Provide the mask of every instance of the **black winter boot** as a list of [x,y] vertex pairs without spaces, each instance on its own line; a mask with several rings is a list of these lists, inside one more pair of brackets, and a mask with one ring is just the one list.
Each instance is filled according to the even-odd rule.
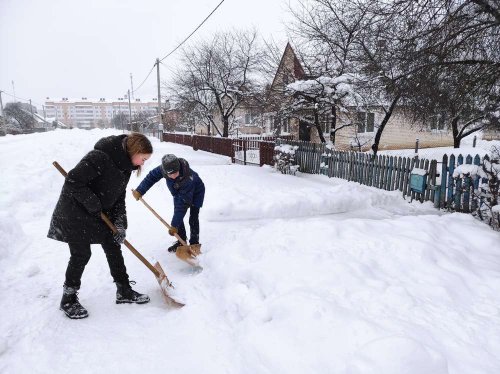
[[150,300],[149,296],[145,294],[141,294],[135,291],[131,288],[130,284],[135,284],[135,281],[124,283],[116,283],[117,287],[116,298],[116,303],[118,304],[129,303],[144,304],[149,302]]
[[168,248],[168,252],[172,252],[175,253],[178,247],[182,245],[181,244],[179,241],[176,241],[175,243]]
[[63,294],[60,305],[60,309],[66,314],[66,316],[72,319],[80,319],[88,317],[88,312],[79,302],[77,294],[78,288],[73,287],[69,287],[65,285],[63,287]]

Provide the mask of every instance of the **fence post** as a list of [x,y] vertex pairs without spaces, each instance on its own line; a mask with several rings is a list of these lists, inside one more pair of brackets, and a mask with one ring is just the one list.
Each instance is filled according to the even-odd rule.
[[444,208],[446,204],[446,184],[448,181],[448,155],[444,153],[443,158],[441,165],[441,184],[439,187],[439,200],[437,208]]
[[455,167],[455,155],[451,154],[449,158],[449,163],[446,174],[447,182],[448,183],[446,201],[446,207],[447,209],[451,209],[453,205],[453,196],[455,192],[455,182],[453,178],[453,174]]
[[[470,198],[474,195],[470,193],[471,185],[473,189],[473,187],[472,178],[469,176],[465,176],[463,182],[463,187],[464,191],[463,198],[463,211],[468,213],[469,211],[470,213]],[[472,157],[471,155],[467,155],[465,160],[465,164],[472,164]]]
[[[463,183],[462,178],[457,178],[455,193],[454,198],[454,207],[456,211],[462,211],[463,208],[462,203]],[[458,154],[460,155],[457,158],[457,166],[463,165],[464,161],[462,154]],[[450,176],[453,177],[453,175]]]
[[415,152],[413,153],[418,154],[419,146],[419,138],[416,138],[415,147]]
[[247,146],[247,140],[243,140],[243,151],[244,165],[246,165],[246,161],[247,157],[246,158]]
[[473,139],[473,147],[475,148],[476,147],[476,143],[477,137],[476,134]]

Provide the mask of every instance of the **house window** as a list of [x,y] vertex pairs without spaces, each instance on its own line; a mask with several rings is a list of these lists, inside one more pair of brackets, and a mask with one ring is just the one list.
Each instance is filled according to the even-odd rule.
[[331,121],[331,113],[326,113],[320,116],[320,122],[321,128],[324,134],[327,133],[329,133],[330,129]]
[[357,123],[358,133],[365,133],[374,132],[374,120],[375,116],[374,113],[360,112],[359,112],[355,115],[357,116],[356,120]]
[[445,116],[443,113],[432,118],[431,123],[431,130],[444,130],[445,128]]
[[282,132],[290,133],[290,118],[285,118],[287,119],[282,119]]
[[273,117],[272,120],[274,124],[274,128],[275,130],[279,128],[280,126],[280,132],[284,132],[289,133],[290,131],[290,120],[289,118],[285,118]]
[[246,112],[245,115],[245,124],[253,124],[256,122],[258,115],[252,112]]

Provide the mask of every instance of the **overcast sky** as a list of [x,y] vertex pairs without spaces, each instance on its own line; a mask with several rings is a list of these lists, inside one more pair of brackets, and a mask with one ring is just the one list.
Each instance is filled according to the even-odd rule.
[[[109,99],[123,96],[130,87],[130,73],[133,74],[134,87],[138,87],[152,67],[157,57],[164,57],[198,26],[205,17],[219,4],[221,0],[80,0],[0,0],[0,90],[4,91],[3,102],[13,101],[12,94],[21,99],[32,99],[39,109],[47,97],[59,99],[63,97],[78,98],[85,97],[94,98],[105,97]],[[189,41],[212,35],[217,30],[255,27],[261,35],[282,42],[284,49],[287,38],[284,24],[289,18],[286,0],[226,0]],[[145,99],[156,97],[156,75],[152,74],[135,96]],[[177,53],[163,62],[169,65],[175,64]],[[170,71],[162,66],[161,73],[163,80]]]

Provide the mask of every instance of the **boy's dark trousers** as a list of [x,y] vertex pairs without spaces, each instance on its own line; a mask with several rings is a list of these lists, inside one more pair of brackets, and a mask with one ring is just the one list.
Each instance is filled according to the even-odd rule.
[[[183,218],[189,209],[190,211],[189,221],[190,229],[190,237],[189,244],[199,244],[199,233],[200,229],[199,224],[199,214],[200,208],[191,207],[186,209],[183,215]],[[184,240],[187,238],[185,226],[182,220],[181,226],[177,228],[179,236]]]
[[[86,265],[89,262],[91,255],[90,243],[70,242],[69,245],[71,256],[67,268],[65,278],[65,285],[69,287],[79,288],[81,284],[81,278]],[[106,256],[112,277],[116,283],[124,284],[128,284],[129,280],[120,246],[120,245],[111,240],[101,244]]]

